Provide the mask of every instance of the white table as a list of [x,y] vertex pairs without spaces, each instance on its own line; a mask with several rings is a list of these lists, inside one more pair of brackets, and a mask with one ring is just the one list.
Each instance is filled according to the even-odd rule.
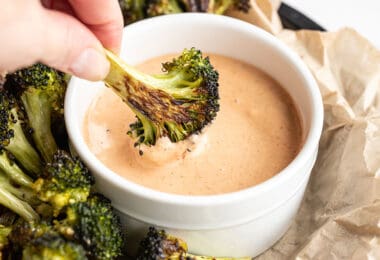
[[357,30],[361,34],[371,41],[375,45],[380,48],[380,0],[284,0],[284,2],[300,11],[328,30],[333,31],[343,27],[351,27]]

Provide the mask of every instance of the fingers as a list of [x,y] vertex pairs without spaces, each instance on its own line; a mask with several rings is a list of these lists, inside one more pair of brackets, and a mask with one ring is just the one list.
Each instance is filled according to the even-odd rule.
[[101,44],[92,32],[84,25],[76,19],[71,16],[61,12],[43,9],[40,16],[40,22],[36,21],[36,25],[41,27],[35,30],[41,35],[34,36],[40,40],[35,47],[40,50],[37,54],[39,60],[48,65],[69,73],[73,74],[79,77],[91,80],[99,80],[104,78],[107,74],[109,70],[109,63],[106,58]]
[[114,52],[118,52],[120,48],[121,38],[122,37],[123,21],[122,15],[119,4],[117,0],[94,0],[90,1],[86,0],[68,0],[73,8],[76,15],[98,38],[106,48],[113,50]]
[[102,79],[107,75],[109,68],[109,63],[106,58],[101,44],[94,34],[81,22],[68,14],[43,8],[39,1],[19,0],[14,0],[10,1],[3,1],[0,11],[0,33],[1,37],[0,44],[0,71],[11,71],[40,62],[55,68],[89,80],[98,80]]

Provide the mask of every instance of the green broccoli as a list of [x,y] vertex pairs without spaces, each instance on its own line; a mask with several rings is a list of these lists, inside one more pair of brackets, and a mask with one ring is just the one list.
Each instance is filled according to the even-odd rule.
[[[22,111],[14,97],[4,90],[0,90],[0,152],[6,150],[16,158],[16,159],[26,170],[35,175],[39,174],[41,167],[41,161],[38,154],[28,140],[23,131],[22,120],[24,117]],[[6,165],[7,165],[7,162],[2,162]]]
[[107,55],[111,63],[111,69],[109,74],[105,80],[105,84],[112,89],[122,98],[137,116],[137,122],[131,125],[130,135],[137,139],[135,146],[142,144],[149,145],[154,145],[159,137],[167,136],[173,142],[177,142],[183,140],[192,134],[198,132],[214,119],[219,109],[218,78],[218,73],[211,64],[208,57],[203,58],[201,51],[191,48],[190,50],[185,49],[180,56],[169,62],[163,63],[163,70],[167,73],[151,76],[138,71],[123,62],[113,54],[107,51]]
[[127,25],[139,20],[143,19],[145,16],[144,12],[145,4],[145,0],[119,0],[119,4],[123,15],[124,20],[124,24]]
[[136,260],[202,260],[249,260],[252,258],[240,258],[218,257],[199,256],[191,254],[187,252],[188,250],[186,242],[185,242],[179,238],[172,236],[168,234],[162,230],[160,231],[153,227],[150,227],[148,232],[146,236],[140,243]]
[[80,260],[87,259],[85,250],[80,244],[74,243],[66,240],[57,234],[45,234],[31,241],[23,248],[22,255],[22,260],[43,260],[47,259],[62,260]]
[[41,154],[45,162],[50,162],[57,148],[51,129],[52,121],[59,117],[63,117],[63,102],[67,84],[66,79],[64,74],[40,63],[34,65],[7,75],[7,89],[15,93],[19,96],[29,120],[29,124],[32,130],[32,136],[37,148]]
[[53,156],[52,162],[47,164],[44,169],[41,176],[33,185],[39,199],[52,205],[54,210],[54,215],[58,215],[63,207],[74,203],[86,201],[86,200],[90,193],[91,188],[95,181],[94,178],[88,170],[82,163],[79,158],[73,157],[64,151],[58,150]]
[[8,208],[22,217],[26,220],[30,221],[39,220],[39,215],[35,211],[31,205],[35,199],[34,196],[33,191],[27,188],[22,186],[18,187],[14,186],[9,178],[5,174],[0,173],[0,204]]
[[32,179],[27,175],[22,170],[13,159],[11,154],[5,150],[0,150],[0,172],[7,175],[14,183],[20,185],[24,186],[28,186],[30,187],[32,183]]
[[8,238],[12,246],[12,256],[16,257],[16,255],[22,252],[22,259],[66,259],[86,259],[86,254],[84,249],[80,244],[67,240],[58,233],[50,222],[45,220],[36,222],[34,221],[30,222],[20,219],[13,225]]
[[100,194],[92,194],[87,200],[87,201],[69,205],[66,212],[67,217],[61,221],[56,221],[56,229],[68,239],[81,243],[86,250],[89,258],[94,259],[114,259],[122,255],[122,251],[124,244],[124,238],[122,233],[120,220],[114,211],[109,200]]
[[145,9],[146,13],[146,17],[152,17],[162,15],[175,13],[179,13],[183,12],[183,11],[176,0],[147,0]]
[[211,13],[220,14],[224,14],[228,9],[233,8],[237,10],[242,12],[247,13],[251,7],[250,2],[249,0],[208,0],[208,5],[207,12]]

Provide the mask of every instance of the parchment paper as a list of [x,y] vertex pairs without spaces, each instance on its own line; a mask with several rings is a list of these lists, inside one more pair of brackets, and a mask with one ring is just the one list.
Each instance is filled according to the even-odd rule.
[[309,67],[318,83],[324,102],[325,117],[324,128],[319,149],[319,155],[310,180],[303,202],[294,222],[283,238],[270,249],[256,258],[260,260],[273,259],[380,259],[380,52],[365,39],[352,29],[344,28],[339,31],[325,33],[303,30],[296,32],[282,29],[276,12],[280,1],[260,0],[251,0],[253,7],[249,14],[240,14],[232,10],[227,14],[242,19],[261,27],[281,39],[299,55]]

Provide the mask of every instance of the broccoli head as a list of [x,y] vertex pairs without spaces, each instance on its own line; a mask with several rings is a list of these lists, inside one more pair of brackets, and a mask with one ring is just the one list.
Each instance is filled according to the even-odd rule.
[[177,0],[147,0],[145,9],[147,18],[148,17],[152,17],[160,15],[170,14],[175,13],[180,13],[184,11],[181,8],[178,4]]
[[85,202],[81,202],[68,206],[66,213],[67,217],[61,221],[56,221],[56,229],[60,231],[65,237],[81,243],[86,250],[89,258],[94,259],[114,259],[122,255],[122,251],[124,244],[124,239],[119,218],[114,211],[109,200],[101,194],[92,194]]
[[45,166],[42,176],[33,185],[39,199],[52,205],[54,210],[54,214],[57,215],[64,206],[78,202],[86,201],[86,200],[90,193],[91,188],[95,181],[94,178],[88,170],[82,163],[79,158],[73,157],[66,152],[59,149],[53,156],[53,161]]
[[179,238],[178,238],[168,234],[162,230],[160,231],[153,227],[150,227],[148,232],[146,236],[140,243],[138,251],[137,260],[199,260],[250,260],[252,259],[247,257],[243,258],[218,257],[200,256],[188,253],[187,243]]
[[55,70],[43,64],[38,63],[34,65],[20,70],[8,75],[6,85],[8,90],[13,92],[21,101],[29,120],[29,124],[32,129],[32,136],[37,148],[40,152],[45,162],[50,162],[54,153],[57,149],[57,145],[52,134],[51,128],[52,122],[59,118],[63,118],[63,102],[67,84],[65,74]]
[[209,123],[214,119],[219,109],[218,78],[218,73],[211,64],[208,57],[204,58],[200,50],[192,49],[185,49],[180,56],[169,62],[163,63],[163,68],[164,74],[150,76],[138,71],[124,63],[113,54],[107,51],[107,55],[111,62],[111,69],[109,74],[105,80],[105,84],[112,89],[122,98],[137,116],[137,122],[131,125],[130,135],[137,139],[135,145],[146,144],[144,145],[155,145],[157,139],[166,135],[173,142],[177,142],[185,139],[192,134],[200,131]]
[[74,243],[66,240],[57,234],[45,234],[29,242],[24,248],[22,252],[22,260],[42,260],[46,259],[63,260],[80,260],[87,259],[85,250],[80,244]]
[[139,20],[143,19],[145,16],[144,12],[145,8],[145,0],[119,0],[119,4],[123,15],[124,21],[124,25],[127,25]]
[[220,14],[224,14],[228,9],[232,8],[239,11],[246,13],[248,12],[251,7],[251,5],[249,0],[209,0],[208,5],[207,12],[211,13]]
[[5,150],[12,154],[16,159],[26,170],[35,175],[39,174],[41,167],[41,161],[38,154],[28,140],[24,133],[23,126],[24,115],[22,110],[13,96],[3,89],[4,90],[0,90],[0,152]]

